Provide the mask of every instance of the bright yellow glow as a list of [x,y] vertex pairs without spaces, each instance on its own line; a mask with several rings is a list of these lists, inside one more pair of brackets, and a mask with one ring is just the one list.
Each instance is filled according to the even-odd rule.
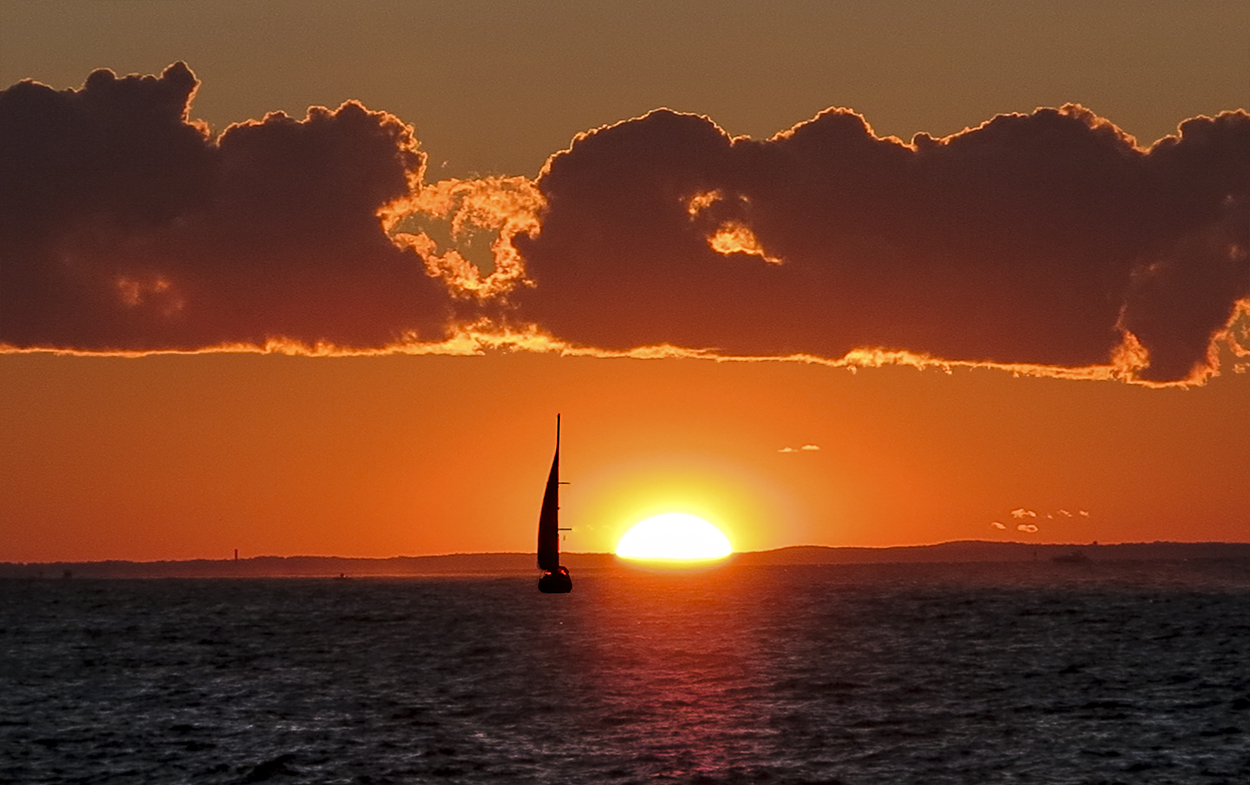
[[729,555],[732,551],[731,545],[723,533],[708,521],[693,515],[682,513],[665,513],[648,518],[634,525],[620,540],[615,551],[618,557],[634,559],[695,560],[719,559]]

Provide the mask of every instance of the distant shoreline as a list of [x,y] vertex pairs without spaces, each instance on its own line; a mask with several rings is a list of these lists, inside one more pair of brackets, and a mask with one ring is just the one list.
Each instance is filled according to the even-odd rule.
[[[403,577],[467,575],[482,576],[533,575],[536,571],[533,553],[484,553],[380,558],[358,558],[323,556],[260,556],[237,559],[202,559],[140,562],[119,560],[78,562],[0,563],[0,579],[73,578],[126,578]],[[1034,544],[1019,542],[959,541],[932,545],[873,547],[792,546],[773,550],[736,553],[728,559],[735,565],[770,566],[840,564],[1004,563],[1067,560],[1098,562],[1217,560],[1250,560],[1250,543],[1172,542],[1101,544]],[[613,567],[621,562],[613,553],[565,553],[562,560],[571,570]]]

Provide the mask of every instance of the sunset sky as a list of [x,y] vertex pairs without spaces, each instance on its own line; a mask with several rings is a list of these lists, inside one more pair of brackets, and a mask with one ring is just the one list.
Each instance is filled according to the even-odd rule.
[[886,546],[977,539],[1039,542],[1248,540],[1250,417],[1250,4],[1243,2],[401,2],[0,2],[0,248],[0,561],[225,558],[233,554],[382,556],[530,550],[560,412],[566,551],[610,551],[632,523],[661,512],[696,513],[720,527],[738,551],[802,544]]

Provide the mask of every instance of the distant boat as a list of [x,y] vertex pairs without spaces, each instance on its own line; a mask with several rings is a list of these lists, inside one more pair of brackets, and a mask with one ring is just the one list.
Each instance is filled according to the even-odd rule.
[[560,534],[559,519],[559,460],[560,417],[557,414],[557,436],[554,456],[544,493],[539,520],[537,544],[537,565],[543,572],[539,579],[538,586],[541,593],[567,593],[571,591],[572,581],[567,568],[559,564],[559,540]]
[[1085,564],[1091,561],[1089,557],[1080,550],[1074,550],[1067,553],[1056,555],[1051,558],[1051,562],[1059,564]]

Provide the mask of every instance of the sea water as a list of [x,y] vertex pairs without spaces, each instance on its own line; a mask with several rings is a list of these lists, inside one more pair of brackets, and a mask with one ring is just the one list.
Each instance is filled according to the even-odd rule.
[[444,781],[475,783],[1230,783],[1250,781],[1250,569],[1244,563],[1155,564],[728,567],[687,574],[620,569],[575,573],[573,594],[541,595],[533,578],[0,581],[0,781],[18,783],[394,783]]

